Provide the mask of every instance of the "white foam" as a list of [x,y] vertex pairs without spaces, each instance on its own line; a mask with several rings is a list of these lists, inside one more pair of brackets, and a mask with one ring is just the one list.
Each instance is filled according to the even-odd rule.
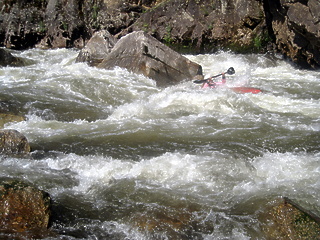
[[291,153],[265,153],[262,157],[258,157],[253,160],[252,165],[255,168],[245,181],[238,183],[234,188],[235,194],[240,196],[257,195],[272,194],[282,196],[292,196],[297,197],[303,195],[308,195],[313,197],[312,191],[320,191],[320,170],[319,166],[320,161],[320,157],[302,152],[297,154]]

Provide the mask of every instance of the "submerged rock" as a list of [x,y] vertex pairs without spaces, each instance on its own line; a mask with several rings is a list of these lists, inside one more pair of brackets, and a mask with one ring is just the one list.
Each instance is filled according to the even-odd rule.
[[0,128],[3,128],[6,123],[13,122],[20,122],[25,120],[25,118],[21,116],[16,115],[7,113],[0,113]]
[[0,130],[0,153],[4,155],[15,156],[22,156],[26,155],[30,153],[30,146],[26,137],[16,130],[8,129],[4,129],[6,130]]
[[11,66],[15,67],[24,66],[27,64],[21,58],[13,56],[12,54],[4,49],[0,49],[0,66]]
[[197,75],[202,75],[202,67],[176,52],[171,49],[170,48],[148,34],[142,31],[138,31],[129,34],[121,38],[115,45],[109,54],[107,54],[102,62],[96,67],[108,69],[111,69],[117,66],[127,69],[137,74],[142,74],[150,78],[155,80],[158,86],[164,86],[176,84],[184,80],[188,80],[192,79]]
[[30,185],[26,183],[19,181],[7,179],[0,179],[0,232],[21,232],[29,230],[39,230],[48,228],[50,216],[50,204],[51,199],[49,194]]
[[293,240],[297,239],[320,239],[320,218],[311,212],[303,208],[298,204],[288,198],[284,198],[282,202],[272,206],[266,214],[262,214],[265,222],[267,219],[267,224],[263,227],[267,235],[267,239],[289,239]]
[[192,228],[194,223],[192,219],[192,211],[189,209],[179,209],[169,208],[167,209],[147,209],[143,212],[134,214],[131,219],[134,225],[138,227],[140,231],[147,231],[151,235],[150,238],[157,236],[158,233],[162,231],[165,232],[168,239],[201,239],[197,232],[194,232]]

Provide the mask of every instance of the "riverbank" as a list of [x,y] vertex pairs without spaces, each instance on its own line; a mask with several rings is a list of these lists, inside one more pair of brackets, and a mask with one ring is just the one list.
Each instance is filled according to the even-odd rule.
[[320,6],[316,0],[310,0],[301,2],[283,1],[276,4],[268,0],[260,1],[253,0],[247,1],[243,0],[239,1],[230,0],[226,1],[193,1],[185,0],[173,1],[155,0],[151,1],[119,0],[98,1],[94,0],[86,1],[76,1],[47,0],[43,1],[30,1],[23,5],[20,1],[1,1],[0,6],[0,46],[5,46],[12,49],[26,49],[35,47],[44,48],[82,48],[96,31],[104,29],[116,36],[120,37],[132,31],[143,30],[174,49],[184,53],[213,53],[222,49],[228,49],[238,53],[265,53],[269,51],[280,53],[298,66],[304,68],[319,69],[320,64],[319,53],[320,46],[319,19]]

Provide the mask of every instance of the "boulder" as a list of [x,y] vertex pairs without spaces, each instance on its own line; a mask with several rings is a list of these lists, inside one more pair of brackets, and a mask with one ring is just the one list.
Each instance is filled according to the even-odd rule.
[[109,54],[112,49],[117,41],[118,40],[107,31],[106,30],[102,30],[95,33],[85,46],[80,52],[76,60],[76,62],[86,62],[91,66],[97,66],[105,58],[107,54]]
[[289,239],[293,240],[308,239],[319,239],[320,233],[320,218],[310,211],[306,209],[296,202],[288,198],[284,198],[283,201],[273,204],[265,213],[260,216],[263,220],[261,221],[266,223],[263,225],[263,229],[266,234],[266,239]]
[[21,58],[13,56],[12,54],[4,49],[0,49],[0,66],[11,66],[15,67],[24,66],[25,64],[25,62]]
[[107,69],[111,69],[117,66],[127,69],[137,74],[142,74],[156,81],[157,86],[166,86],[176,84],[184,80],[188,80],[192,79],[197,75],[202,75],[202,67],[176,52],[171,49],[170,48],[143,31],[138,31],[129,34],[121,38],[115,45],[110,53],[106,55],[104,59],[97,67]]
[[48,228],[50,216],[51,199],[49,194],[30,185],[21,181],[6,179],[0,179],[0,232],[20,232],[32,230],[39,230]]
[[0,153],[4,155],[12,156],[24,156],[29,154],[30,152],[30,146],[26,137],[16,130],[6,129],[4,130],[0,130]]

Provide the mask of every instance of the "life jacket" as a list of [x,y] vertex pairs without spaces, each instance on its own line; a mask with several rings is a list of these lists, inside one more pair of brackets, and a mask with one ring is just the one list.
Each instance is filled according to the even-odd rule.
[[216,86],[216,84],[217,83],[213,82],[206,81],[202,86],[201,88],[215,88]]
[[221,85],[227,84],[226,83],[226,79],[225,74],[222,74],[222,81],[220,82],[213,82],[212,79],[207,80],[202,86],[201,88],[215,88]]

